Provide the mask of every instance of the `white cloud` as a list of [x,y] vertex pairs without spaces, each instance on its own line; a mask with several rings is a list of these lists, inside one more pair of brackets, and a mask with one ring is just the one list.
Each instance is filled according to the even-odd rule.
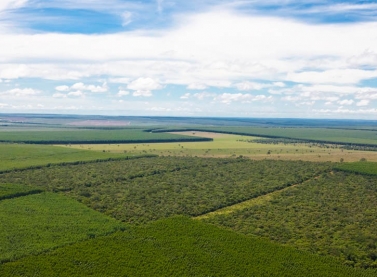
[[358,102],[357,101],[356,106],[368,106],[370,102],[369,100],[362,100]]
[[148,91],[162,89],[163,87],[159,82],[154,79],[150,78],[143,78],[141,77],[137,79],[128,84],[127,88],[132,90],[143,91]]
[[117,94],[118,97],[126,96],[130,94],[130,92],[125,90],[120,89]]
[[282,96],[282,100],[292,102],[297,102],[302,100],[303,99],[299,96],[289,96],[291,95],[283,97]]
[[67,94],[69,96],[76,97],[80,97],[84,96],[84,93],[83,92],[78,90],[79,91],[72,91]]
[[53,98],[66,98],[67,96],[67,94],[61,93],[55,93],[51,96],[53,96]]
[[252,82],[246,81],[243,82],[235,84],[238,90],[244,91],[255,90],[260,90],[264,88],[271,86],[267,84],[265,84]]
[[246,102],[259,101],[273,98],[271,96],[269,98],[264,95],[257,95],[237,93],[223,93],[215,98],[216,100],[226,104],[230,104],[232,102],[241,102],[245,103]]
[[305,11],[305,12],[309,12],[324,13],[324,12],[331,13],[337,13],[342,12],[342,13],[355,11],[359,11],[366,10],[364,11],[376,10],[377,8],[377,4],[374,3],[370,4],[353,4],[341,3],[343,4],[327,5],[323,5]]
[[128,84],[130,82],[130,78],[121,78],[117,77],[119,78],[111,78],[110,77],[109,82],[114,83],[119,83]]
[[363,99],[376,100],[377,98],[377,88],[372,88],[366,87],[364,88],[360,88],[356,93],[355,99]]
[[186,93],[179,98],[184,99],[188,99],[189,98],[191,94],[190,93]]
[[122,26],[126,26],[132,22],[132,18],[133,14],[131,12],[127,11],[126,11],[122,13],[122,17],[123,23],[122,21]]
[[377,77],[377,70],[348,69],[335,69],[329,70],[319,72],[315,71],[310,71],[297,73],[287,74],[287,80],[300,83],[323,84],[356,84],[363,80]]
[[2,92],[0,92],[0,95],[4,95],[8,96],[19,97],[34,96],[40,93],[40,92],[41,91],[30,88],[25,88],[23,89],[19,88],[16,88]]
[[150,97],[152,96],[152,92],[149,90],[137,90],[135,91],[134,91],[132,95],[136,97],[140,97],[138,96],[145,97]]
[[335,110],[329,109],[320,109],[318,110],[314,109],[313,112],[316,112],[331,115],[338,114],[342,115],[343,114],[362,115],[371,115],[376,116],[377,114],[377,109],[374,108],[370,109],[360,109],[354,110],[350,109],[346,109],[342,107],[337,108],[339,109],[333,109]]
[[65,85],[63,85],[55,87],[56,92],[57,91],[64,92],[69,91],[70,88],[69,87]]
[[278,87],[280,87],[281,88],[286,86],[285,83],[281,82],[275,82],[274,81],[273,86]]
[[107,92],[108,90],[107,84],[105,82],[102,86],[88,85],[83,84],[85,83],[80,82],[78,83],[76,83],[69,88],[72,90],[76,90],[89,91],[95,93],[100,93]]
[[[75,78],[104,75],[121,76],[133,79],[147,74],[151,79],[183,80],[187,85],[198,82],[208,85],[224,85],[223,81],[240,82],[250,77],[272,81],[295,80],[299,82],[332,83],[354,83],[377,74],[365,70],[349,68],[349,59],[361,55],[368,49],[377,49],[377,39],[373,33],[377,28],[377,23],[373,22],[346,24],[306,24],[301,22],[271,17],[253,16],[217,10],[207,12],[180,16],[174,27],[164,31],[138,31],[107,35],[27,34],[2,34],[2,47],[0,53],[0,78],[38,77],[47,78]],[[35,63],[25,65],[24,70],[13,63],[21,60]],[[169,57],[162,58],[161,54],[174,50],[174,61]],[[319,71],[304,72],[314,64]],[[327,63],[322,63],[323,57],[329,57]],[[120,44],[123,47],[113,47]],[[326,73],[320,73],[326,68]]]
[[377,66],[377,52],[368,49],[362,52],[347,59],[347,61],[352,67],[369,66]]
[[0,11],[10,9],[14,9],[19,8],[25,5],[28,1],[29,0],[1,0],[0,3]]
[[214,93],[206,92],[202,92],[200,93],[195,93],[193,96],[198,99],[201,100],[203,100],[205,98],[215,97],[217,95]]
[[[9,80],[19,79],[20,83],[30,78],[37,79],[62,80],[59,84],[70,84],[57,86],[51,94],[55,98],[67,97],[63,102],[84,101],[76,98],[94,93],[101,93],[109,91],[106,83],[99,85],[88,80],[97,80],[102,77],[109,82],[123,84],[120,94],[146,97],[152,96],[153,92],[171,84],[198,90],[198,93],[184,94],[180,99],[198,99],[225,102],[269,101],[272,97],[235,92],[256,91],[266,89],[277,98],[300,105],[322,104],[331,105],[373,105],[377,97],[376,88],[362,86],[362,81],[377,77],[377,38],[375,34],[377,23],[372,21],[330,24],[307,23],[284,18],[261,16],[256,14],[227,11],[220,7],[201,12],[177,15],[168,29],[141,30],[118,33],[89,35],[81,34],[41,33],[34,34],[10,28],[6,30],[0,28],[0,38],[2,42],[0,53],[0,79]],[[96,9],[105,8],[118,1],[102,2],[98,0],[68,1],[63,5],[84,6],[92,2]],[[131,14],[135,10],[123,8],[116,13],[120,18],[123,12],[124,23],[128,24],[137,13]],[[15,1],[8,0],[0,4],[7,7],[20,5]],[[59,6],[55,1],[47,1],[43,5]],[[301,84],[291,87],[291,81]],[[342,9],[355,10],[353,6]],[[104,95],[100,100],[105,100],[108,95]],[[278,104],[270,109],[279,108]],[[69,103],[68,107],[77,105]],[[218,94],[225,91],[229,94]],[[166,91],[160,95],[166,96]],[[54,99],[58,102],[64,99]],[[203,103],[208,101],[195,101]]]
[[338,104],[343,105],[341,106],[348,105],[352,105],[354,102],[354,100],[350,99],[346,99],[344,100],[338,101]]
[[193,84],[189,84],[187,87],[187,89],[194,90],[203,90],[207,88],[208,87],[204,84],[200,83],[191,83]]

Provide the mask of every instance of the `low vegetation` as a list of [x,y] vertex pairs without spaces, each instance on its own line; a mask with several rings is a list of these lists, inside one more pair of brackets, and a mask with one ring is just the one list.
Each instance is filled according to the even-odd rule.
[[111,233],[122,228],[124,228],[122,224],[113,219],[92,210],[74,200],[61,195],[49,193],[42,193],[9,199],[0,200],[0,263],[13,261],[27,255],[34,255],[59,246],[76,242],[81,240]]
[[22,185],[14,184],[0,184],[0,200],[7,199],[9,199],[27,195],[40,193],[44,191],[39,188]]
[[72,149],[52,146],[42,145],[9,144],[0,144],[0,172],[10,171],[16,169],[22,169],[47,165],[48,164],[72,163],[80,161],[90,161],[122,158],[126,158],[131,155],[126,154],[97,152],[78,149]]
[[295,250],[289,247],[283,247],[261,239],[248,237],[229,231],[181,217],[176,217],[159,221],[144,227],[134,227],[124,232],[119,232],[109,236],[89,240],[55,250],[51,252],[36,256],[29,256],[18,261],[0,265],[1,276],[170,276],[299,276],[309,277],[314,276],[328,277],[362,276],[366,277],[374,276],[377,272],[347,267],[330,257],[323,257]]
[[369,175],[377,175],[377,164],[376,162],[372,162],[360,161],[361,162],[348,163],[344,163],[338,164],[335,168],[338,170],[344,171]]

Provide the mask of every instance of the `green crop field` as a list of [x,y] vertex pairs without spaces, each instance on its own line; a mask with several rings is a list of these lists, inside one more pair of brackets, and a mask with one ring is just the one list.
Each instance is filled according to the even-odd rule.
[[0,262],[11,261],[15,260],[27,255],[34,255],[59,246],[76,242],[85,239],[101,235],[108,234],[120,229],[123,225],[115,220],[88,208],[76,201],[60,195],[49,193],[42,193],[9,199],[0,200]]
[[125,158],[131,155],[116,153],[108,153],[89,151],[78,149],[73,149],[44,145],[39,145],[0,143],[0,172],[9,171],[9,170],[27,168],[59,163],[83,161],[91,161],[99,159],[120,158]]
[[88,129],[56,130],[51,131],[47,128],[36,131],[18,131],[8,132],[6,131],[0,132],[0,142],[24,143],[43,144],[67,144],[90,143],[116,143],[145,142],[193,141],[211,140],[207,138],[201,138],[163,133],[157,133],[145,132],[140,129],[114,129],[104,130]]
[[[233,134],[237,134],[253,136],[277,138],[282,138],[299,139],[307,141],[331,143],[346,144],[373,145],[377,145],[377,130],[361,130],[339,129],[317,128],[310,128],[306,127],[298,128],[282,128],[274,127],[262,128],[241,126],[243,127],[197,127],[181,129],[175,129],[175,131],[192,130],[211,132],[215,132]],[[158,129],[153,132],[159,132],[172,131],[172,129]]]
[[14,184],[0,184],[0,200],[13,198],[26,195],[38,193],[42,192],[42,190],[35,187],[28,186],[24,185]]
[[7,183],[33,184],[49,191],[60,191],[97,210],[105,213],[117,219],[132,223],[141,223],[177,214],[192,215],[198,215],[268,193],[304,181],[332,168],[329,163],[314,163],[298,161],[254,161],[247,159],[222,159],[175,157],[156,157],[98,163],[64,166],[53,166],[27,171],[5,173],[0,176],[0,182]]
[[377,267],[377,253],[376,249],[377,237],[376,231],[377,225],[375,218],[377,211],[377,186],[376,177],[357,175],[351,173],[338,172],[326,174],[297,186],[285,190],[281,193],[272,195],[270,199],[246,206],[241,209],[235,209],[229,213],[215,214],[201,218],[206,222],[224,226],[240,233],[263,237],[281,243],[297,247],[296,248],[326,255],[332,255],[341,259],[347,264],[359,267]]
[[338,170],[356,173],[371,175],[377,175],[377,163],[375,162],[356,162],[352,163],[343,163],[336,166],[337,171]]
[[135,227],[122,233],[118,233],[108,236],[89,240],[64,247],[42,255],[26,257],[18,261],[0,265],[1,276],[149,276],[273,276],[301,276],[310,277],[319,276],[323,277],[350,276],[375,276],[376,272],[372,271],[347,267],[330,257],[322,257],[304,252],[300,252],[288,247],[284,247],[256,238],[251,238],[182,217],[176,217],[159,221],[144,227]]

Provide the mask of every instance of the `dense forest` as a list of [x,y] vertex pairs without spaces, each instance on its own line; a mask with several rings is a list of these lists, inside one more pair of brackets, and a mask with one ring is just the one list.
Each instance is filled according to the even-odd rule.
[[180,214],[195,216],[208,212],[299,183],[314,177],[331,168],[329,163],[314,163],[299,161],[288,162],[267,160],[263,161],[255,161],[248,159],[223,159],[176,157],[155,157],[74,165],[58,166],[52,166],[19,172],[12,172],[1,174],[0,182],[32,185],[53,192],[60,192],[77,200],[96,210],[104,213],[124,222],[137,223],[143,223],[172,215]]

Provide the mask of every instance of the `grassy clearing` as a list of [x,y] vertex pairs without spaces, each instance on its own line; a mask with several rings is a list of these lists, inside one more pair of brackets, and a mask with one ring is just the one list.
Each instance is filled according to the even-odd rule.
[[60,195],[49,193],[41,193],[32,195],[10,199],[0,201],[0,262],[11,261],[27,255],[34,255],[56,247],[101,235],[107,234],[113,232],[123,226],[118,222],[100,213],[94,211],[81,204],[76,201]]
[[377,175],[377,163],[373,162],[356,162],[354,163],[343,163],[336,166],[337,171],[338,170],[350,172],[363,174],[370,175]]
[[333,146],[317,146],[307,143],[285,144],[266,144],[247,142],[258,138],[254,137],[194,131],[189,132],[178,132],[187,136],[196,136],[212,138],[214,141],[206,142],[157,143],[131,144],[109,144],[101,145],[97,144],[91,145],[71,145],[72,148],[92,150],[95,151],[107,151],[111,153],[125,153],[134,155],[145,154],[155,154],[163,156],[186,156],[209,157],[231,157],[244,156],[259,160],[264,159],[289,160],[301,160],[322,162],[325,161],[339,162],[341,159],[345,162],[359,161],[362,157],[370,161],[377,161],[377,157],[376,152],[348,150],[340,149]]
[[251,238],[196,221],[181,217],[176,217],[159,221],[144,227],[132,228],[129,232],[119,233],[71,245],[37,256],[30,256],[15,262],[0,265],[0,270],[3,277],[14,276],[151,276],[276,276],[282,277],[289,276],[322,277],[375,276],[376,272],[371,270],[356,269],[344,266],[331,257],[321,257],[274,244],[258,238]]
[[276,196],[286,191],[291,189],[297,185],[292,185],[292,186],[279,190],[251,199],[223,208],[220,209],[194,218],[200,220],[209,218],[214,217],[220,215],[228,215],[237,211],[239,211],[257,205],[262,205],[267,203],[272,200]]
[[29,167],[42,166],[48,164],[82,161],[88,161],[100,159],[117,158],[126,157],[126,154],[97,152],[78,149],[74,149],[51,146],[43,145],[15,144],[0,144],[0,172],[16,169],[29,168]]

